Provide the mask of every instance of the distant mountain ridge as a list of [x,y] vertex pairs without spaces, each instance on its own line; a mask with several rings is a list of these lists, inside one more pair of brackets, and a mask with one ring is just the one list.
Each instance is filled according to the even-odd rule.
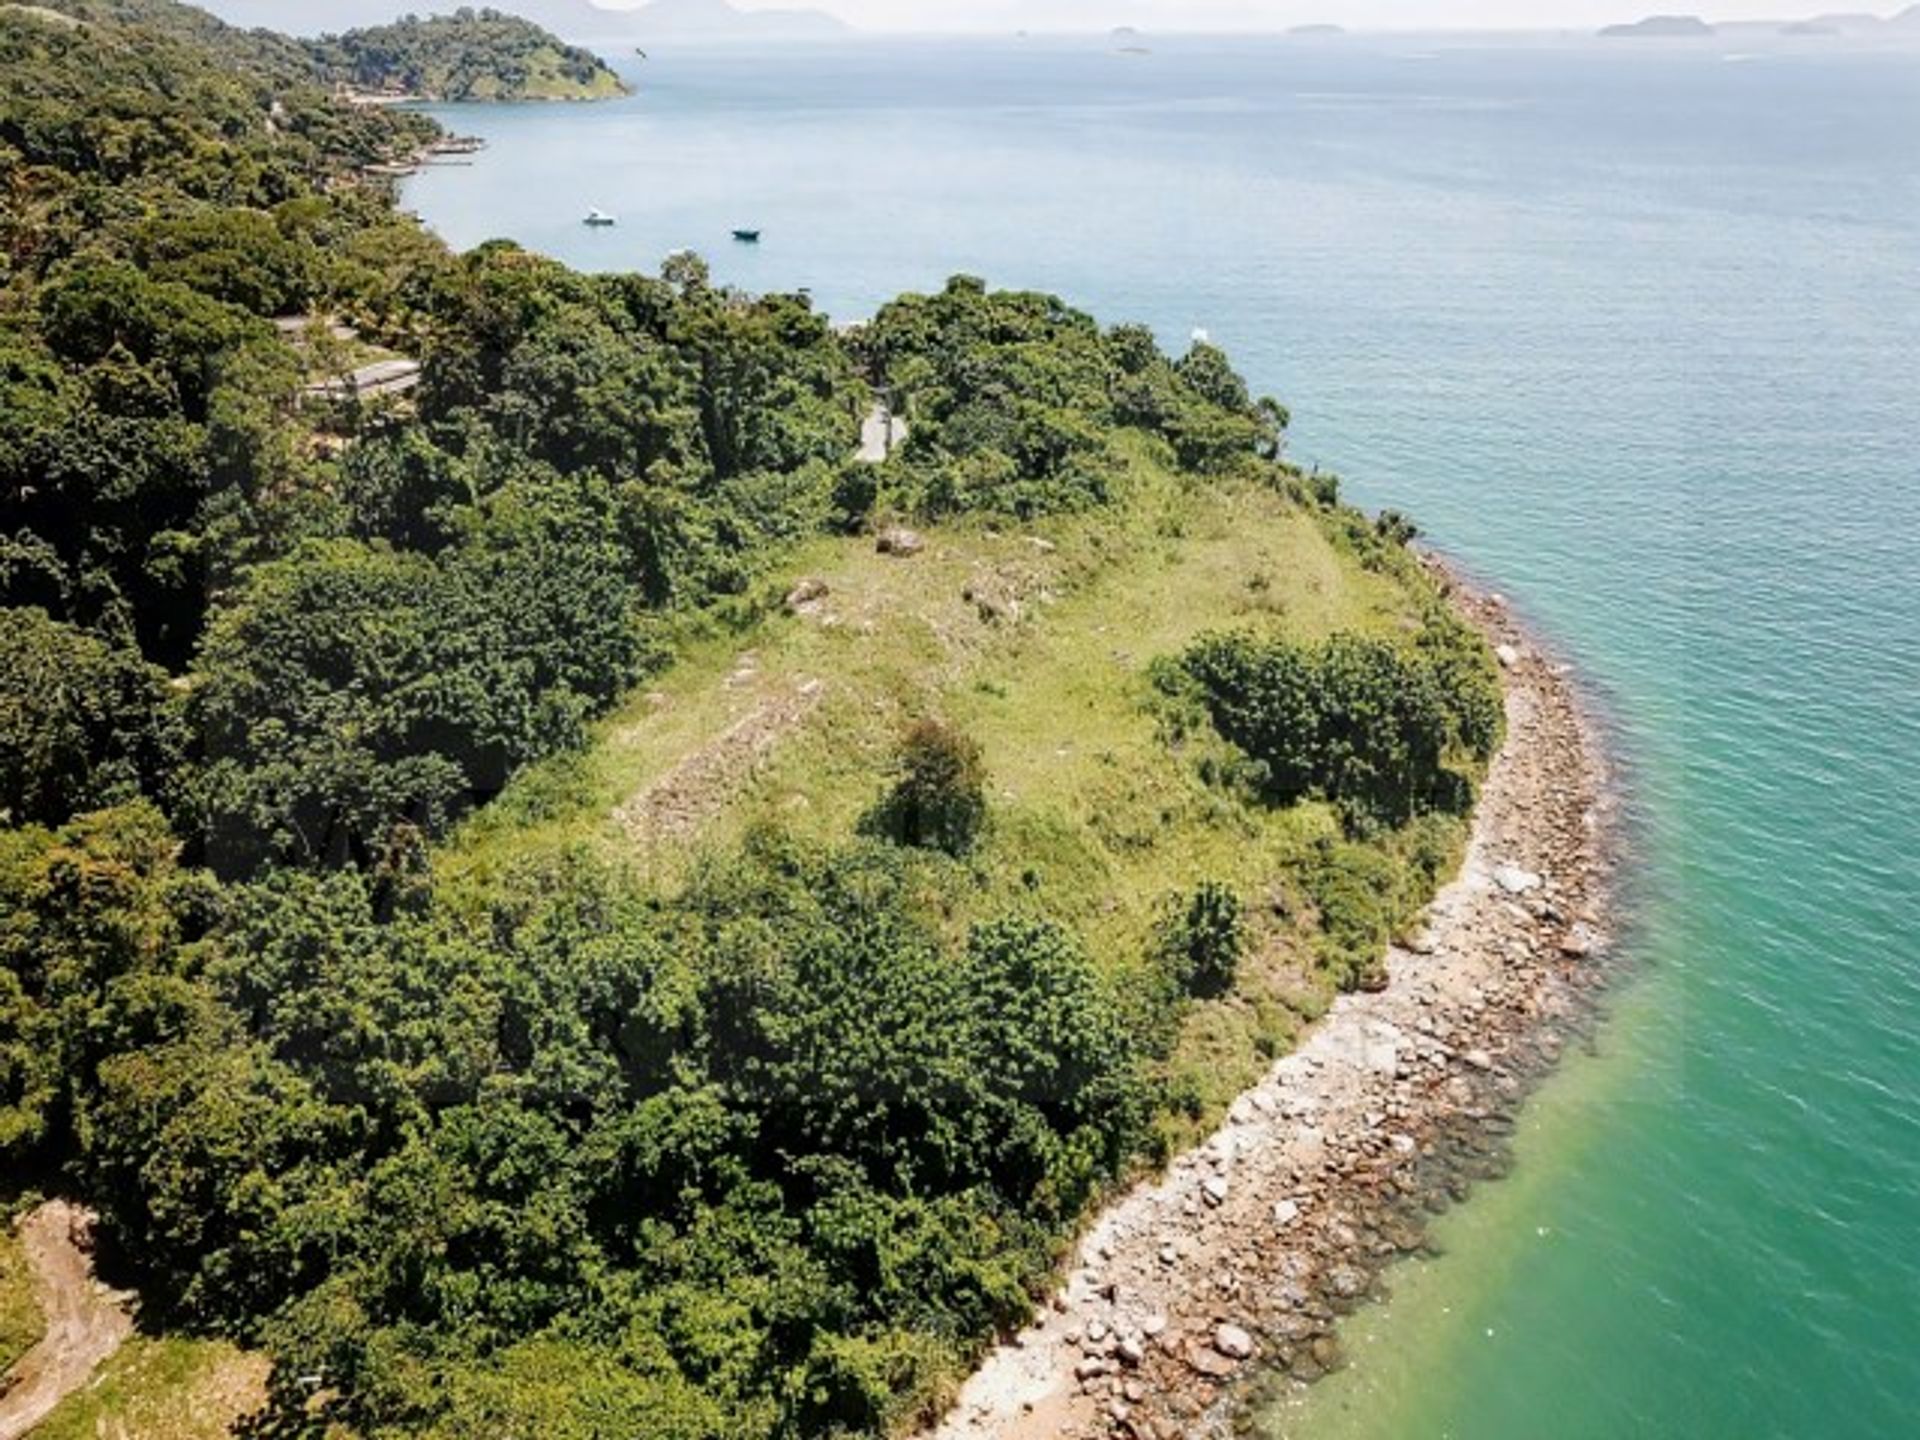
[[1598,33],[1605,38],[1674,38],[1704,36],[1714,34],[1714,28],[1695,15],[1656,15],[1634,22],[1606,26]]
[[1887,17],[1868,12],[1829,12],[1790,22],[1776,22],[1729,20],[1715,26],[1694,15],[1653,15],[1635,22],[1606,26],[1597,33],[1606,38],[1683,38],[1775,28],[1788,35],[1869,35],[1884,34],[1920,36],[1920,2]]

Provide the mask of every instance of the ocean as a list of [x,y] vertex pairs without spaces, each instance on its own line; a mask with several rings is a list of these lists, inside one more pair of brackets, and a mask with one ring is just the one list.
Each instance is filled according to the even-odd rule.
[[[475,166],[435,168],[408,184],[404,200],[457,246],[505,235],[588,269],[653,269],[670,250],[700,249],[721,281],[757,290],[805,288],[838,319],[961,272],[1058,293],[1108,321],[1145,320],[1174,346],[1202,329],[1295,414],[1291,454],[1342,474],[1355,499],[1409,511],[1432,542],[1505,591],[1590,681],[1630,775],[1635,838],[1633,970],[1596,1041],[1528,1104],[1510,1180],[1483,1188],[1436,1226],[1442,1255],[1393,1270],[1394,1299],[1348,1322],[1349,1368],[1256,1417],[1262,1434],[1292,1437],[1881,1437],[1920,1431],[1920,406],[1920,54],[1817,42],[1613,42],[1417,36],[1317,41],[1233,38],[912,40],[614,57],[639,87],[633,99],[592,107],[460,107],[443,118],[491,142]],[[620,217],[609,230],[580,224],[590,206]]]

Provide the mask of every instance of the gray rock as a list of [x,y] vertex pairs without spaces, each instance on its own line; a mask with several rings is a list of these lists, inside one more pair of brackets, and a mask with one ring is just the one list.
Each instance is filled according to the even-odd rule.
[[1504,668],[1511,668],[1518,664],[1521,657],[1519,652],[1514,646],[1507,644],[1501,644],[1495,648],[1495,655],[1500,665]]
[[1202,1187],[1203,1197],[1209,1206],[1217,1208],[1224,1203],[1228,1196],[1229,1190],[1228,1182],[1220,1176],[1213,1176],[1206,1180]]
[[1523,895],[1543,885],[1542,876],[1514,865],[1504,865],[1495,869],[1493,877],[1497,885],[1508,894]]
[[925,539],[918,532],[903,526],[889,526],[880,531],[877,538],[876,548],[879,553],[904,558],[920,554],[925,548]]
[[1236,1366],[1234,1361],[1212,1350],[1195,1344],[1187,1350],[1187,1363],[1195,1372],[1214,1379],[1221,1379],[1231,1374]]
[[1242,1361],[1250,1358],[1254,1350],[1254,1343],[1250,1334],[1240,1327],[1229,1323],[1222,1323],[1216,1328],[1213,1339],[1214,1349],[1221,1355],[1231,1360]]
[[1576,922],[1563,936],[1559,943],[1561,953],[1570,958],[1586,958],[1601,946],[1601,938],[1593,927],[1583,922]]
[[1344,1299],[1356,1298],[1366,1290],[1367,1280],[1365,1273],[1356,1267],[1343,1265],[1332,1268],[1328,1273],[1328,1283],[1334,1294]]

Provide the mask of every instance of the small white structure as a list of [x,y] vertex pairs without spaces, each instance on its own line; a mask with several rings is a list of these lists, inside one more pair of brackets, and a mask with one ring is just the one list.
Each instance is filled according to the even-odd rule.
[[360,367],[346,376],[309,384],[304,391],[306,397],[323,400],[362,400],[404,393],[420,384],[421,362],[406,358],[395,358],[376,362]]

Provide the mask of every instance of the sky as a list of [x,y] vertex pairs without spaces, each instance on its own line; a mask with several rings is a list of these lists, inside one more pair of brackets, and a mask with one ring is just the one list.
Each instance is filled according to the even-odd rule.
[[[1835,0],[1530,0],[1294,0],[732,0],[743,9],[810,7],[829,10],[865,30],[1098,28],[1126,23],[1160,29],[1279,29],[1302,23],[1332,22],[1354,29],[1589,29],[1608,22],[1638,19],[1650,13],[1699,13],[1710,19],[1787,19],[1838,9],[1898,9],[1903,0],[1877,5]],[[635,4],[643,0],[597,0],[603,4]]]

